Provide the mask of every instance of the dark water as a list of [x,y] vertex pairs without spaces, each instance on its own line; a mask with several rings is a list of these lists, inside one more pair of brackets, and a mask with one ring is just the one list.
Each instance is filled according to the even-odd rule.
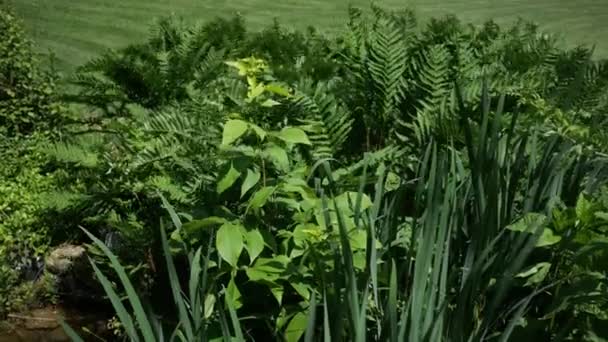
[[0,342],[66,342],[71,341],[62,328],[59,322],[62,316],[71,327],[80,332],[80,335],[86,340],[100,340],[83,331],[82,327],[98,336],[108,336],[108,331],[106,327],[107,317],[100,314],[89,313],[85,314],[73,310],[69,310],[58,307],[52,307],[33,310],[27,313],[17,314],[11,314],[6,321],[0,323]]

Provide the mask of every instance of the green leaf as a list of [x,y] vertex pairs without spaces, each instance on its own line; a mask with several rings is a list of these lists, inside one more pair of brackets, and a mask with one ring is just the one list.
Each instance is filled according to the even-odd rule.
[[246,243],[245,246],[250,258],[250,264],[252,264],[259,255],[260,255],[264,248],[264,240],[262,235],[258,229],[254,229],[246,232],[245,239]]
[[593,215],[595,215],[595,217],[604,221],[608,221],[608,213],[604,212],[597,212]]
[[252,100],[256,98],[262,94],[265,90],[265,87],[263,83],[259,83],[252,87],[251,86],[248,95],[248,99],[251,100]]
[[240,76],[244,76],[247,75],[248,67],[246,64],[240,61],[226,61],[225,64],[234,68],[238,69],[238,73]]
[[250,128],[252,128],[255,133],[257,134],[261,141],[263,141],[265,138],[267,133],[260,127],[257,125],[253,124],[249,124]]
[[256,192],[252,197],[249,203],[249,208],[258,209],[264,206],[270,196],[271,196],[275,189],[275,187],[264,187]]
[[384,191],[389,192],[398,189],[401,184],[401,178],[396,174],[392,172],[388,172],[386,176],[386,178],[384,186]]
[[277,301],[277,302],[280,306],[282,302],[282,298],[284,293],[284,289],[282,285],[278,284],[270,284],[270,288],[271,292]]
[[593,204],[591,201],[587,200],[584,194],[580,194],[576,204],[576,210],[575,208],[577,218],[584,224],[588,224],[592,222],[594,217],[594,213],[595,209]]
[[221,257],[233,267],[237,267],[238,260],[244,246],[243,243],[243,237],[241,231],[241,226],[230,223],[226,223],[221,226],[217,233],[216,240],[216,247]]
[[273,258],[259,258],[252,267],[247,268],[246,273],[250,280],[255,281],[275,281],[279,279],[285,271],[289,262],[289,257],[282,255],[280,255]]
[[287,171],[289,168],[289,161],[287,153],[284,149],[278,146],[274,145],[273,146],[267,147],[264,151],[265,156],[273,163],[278,170],[283,171]]
[[[337,209],[341,211],[345,215],[352,215],[356,205],[357,199],[359,195],[357,192],[348,191],[336,197],[336,201]],[[366,195],[362,193],[360,208],[361,211],[371,208],[373,204],[370,198]]]
[[528,278],[524,286],[532,286],[542,282],[546,277],[551,267],[551,263],[545,262],[541,262],[528,268],[516,275],[515,277],[520,278]]
[[268,99],[261,103],[261,105],[262,107],[269,108],[279,105],[280,105],[280,102],[278,102],[272,99]]
[[191,234],[197,233],[203,230],[210,228],[216,227],[226,223],[226,219],[219,217],[212,216],[205,218],[191,221],[183,224],[182,228],[186,233]]
[[523,217],[505,228],[512,231],[523,232],[534,233],[540,226],[545,224],[546,216],[536,213],[528,213]]
[[233,185],[240,176],[240,173],[234,168],[232,164],[231,164],[230,168],[224,177],[218,182],[217,187],[217,194],[221,194]]
[[367,233],[365,230],[361,229],[354,229],[353,231],[349,232],[349,239],[351,244],[351,248],[354,250],[365,250],[367,246]]
[[287,342],[298,342],[306,330],[308,319],[307,315],[303,312],[298,312],[290,321],[285,331],[285,338]]
[[234,278],[231,278],[231,279],[226,290],[226,298],[235,309],[239,309],[242,305],[241,298],[242,296],[235,283]]
[[301,247],[305,247],[307,242],[314,242],[319,241],[322,237],[324,232],[318,225],[311,223],[306,223],[302,224],[299,224],[294,228],[292,237],[295,245]]
[[267,85],[266,86],[266,90],[272,93],[286,97],[290,97],[289,89],[282,85],[276,83],[272,83]]
[[536,247],[540,247],[549,246],[557,243],[561,241],[561,237],[557,235],[555,235],[551,229],[547,228],[545,228],[542,234],[539,238],[536,244]]
[[211,317],[213,313],[216,301],[216,298],[214,294],[207,294],[207,295],[204,302],[204,317],[207,319]]
[[245,121],[239,120],[234,119],[232,120],[228,120],[224,126],[223,134],[222,139],[222,145],[229,145],[246,133],[249,126]]
[[312,145],[308,138],[305,132],[301,129],[293,127],[285,127],[279,132],[278,137],[279,138],[286,142],[295,144],[299,144]]
[[261,177],[260,171],[248,169],[247,171],[247,175],[244,181],[241,186],[241,198],[252,188],[257,184]]
[[353,253],[353,263],[354,267],[358,270],[365,270],[366,260],[367,262],[365,252],[361,251],[359,251]]
[[310,300],[311,290],[310,286],[306,284],[298,282],[290,282],[290,284],[296,291],[300,296],[306,300]]
[[[138,324],[138,328],[142,333],[145,341],[154,341],[154,335],[151,322],[146,314],[141,301],[135,289],[124,268],[119,261],[117,256],[100,240],[88,231],[84,229],[83,230],[95,244],[96,246],[100,248],[110,261],[112,267],[119,277],[128,298],[130,304],[134,311],[136,320]],[[124,325],[128,334],[132,338],[136,338],[138,335],[135,329],[135,325],[130,315],[124,306],[118,295],[114,290],[113,285],[90,258],[90,264],[91,264],[97,277],[102,285],[123,325]]]

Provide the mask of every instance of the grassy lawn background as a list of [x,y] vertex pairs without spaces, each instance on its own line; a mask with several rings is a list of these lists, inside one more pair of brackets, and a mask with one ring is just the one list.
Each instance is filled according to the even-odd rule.
[[[260,28],[270,23],[275,16],[284,24],[299,27],[313,25],[332,33],[344,26],[347,15],[348,4],[369,8],[370,1],[364,0],[215,0],[13,0],[13,5],[24,19],[31,35],[39,44],[41,51],[53,51],[59,59],[59,67],[67,71],[80,64],[106,48],[120,46],[143,39],[154,18],[174,13],[193,21],[220,16],[228,16],[238,11],[245,17],[247,23],[253,28]],[[603,40],[608,32],[608,0],[408,0],[382,0],[375,2],[387,8],[413,7],[422,18],[453,13],[468,21],[479,23],[489,18],[494,18],[500,23],[511,22],[519,16],[539,23],[549,31],[562,34],[570,46],[580,43],[596,44],[597,56],[608,56],[608,41]]]

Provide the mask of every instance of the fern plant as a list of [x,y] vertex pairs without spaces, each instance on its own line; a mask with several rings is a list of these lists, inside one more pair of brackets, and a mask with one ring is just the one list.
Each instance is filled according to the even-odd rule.
[[72,83],[78,86],[78,93],[67,98],[71,100],[93,105],[109,111],[123,110],[125,104],[133,103],[152,109],[157,109],[173,102],[190,99],[195,86],[202,89],[221,72],[225,53],[223,49],[215,47],[207,42],[206,27],[201,25],[188,27],[176,18],[169,17],[161,20],[153,29],[147,43],[130,46],[121,50],[108,52],[99,58],[91,61],[78,69]]

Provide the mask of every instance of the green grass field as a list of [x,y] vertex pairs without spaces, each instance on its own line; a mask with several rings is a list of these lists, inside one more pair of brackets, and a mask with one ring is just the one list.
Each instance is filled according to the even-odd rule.
[[[42,51],[52,50],[59,59],[59,67],[68,70],[82,63],[107,47],[119,47],[145,37],[149,25],[155,17],[176,13],[190,20],[198,20],[218,16],[230,15],[238,11],[243,14],[251,28],[259,28],[271,22],[274,17],[278,17],[282,23],[299,27],[313,25],[331,31],[338,29],[345,23],[347,6],[351,4],[362,7],[369,7],[369,0],[276,0],[272,1],[258,0],[34,0],[13,0],[18,13],[24,18],[31,35],[38,43]],[[608,42],[604,38],[608,33],[608,0],[603,0],[380,0],[378,4],[390,8],[413,7],[423,17],[442,15],[448,13],[458,14],[464,19],[478,23],[492,17],[501,23],[515,20],[518,16],[538,22],[546,29],[563,35],[569,45],[581,43],[597,44],[597,55],[608,56]]]

